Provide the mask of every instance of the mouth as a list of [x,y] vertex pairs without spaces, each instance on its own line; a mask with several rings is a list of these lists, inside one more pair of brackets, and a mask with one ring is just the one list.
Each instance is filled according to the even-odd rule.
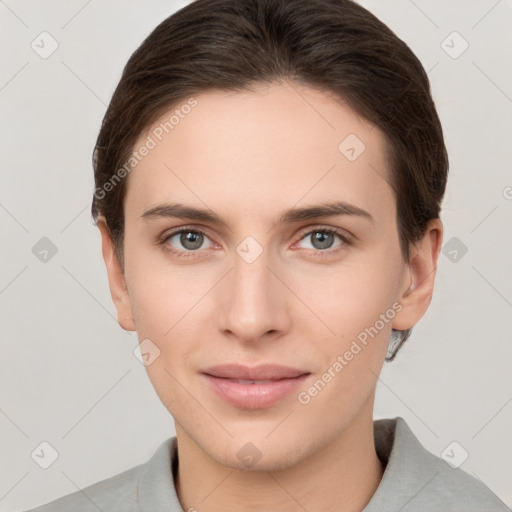
[[212,390],[222,399],[233,406],[245,409],[261,409],[276,403],[289,395],[301,386],[310,373],[306,371],[279,365],[261,365],[253,368],[230,364],[213,367],[205,370],[202,374]]
[[270,380],[251,380],[233,379],[225,379],[227,380],[241,384],[265,384],[274,382],[276,381]]

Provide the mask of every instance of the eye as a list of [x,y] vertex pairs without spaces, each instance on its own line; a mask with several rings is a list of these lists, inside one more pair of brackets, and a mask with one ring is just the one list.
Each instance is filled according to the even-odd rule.
[[[302,237],[301,241],[306,241],[306,246],[302,248],[312,249],[316,251],[329,252],[328,250],[350,243],[346,237],[336,230],[331,228],[318,228],[308,232]],[[338,243],[336,243],[336,239],[338,239]]]
[[[197,229],[182,228],[167,235],[162,239],[162,244],[170,245],[172,250],[179,253],[188,252],[194,252],[200,249],[207,249],[213,246],[213,244],[204,231]],[[203,245],[206,241],[209,245],[203,246]]]
[[[213,248],[215,245],[203,230],[196,228],[190,228],[184,227],[163,236],[159,243],[179,257],[183,257],[192,256],[202,250]],[[301,238],[297,245],[304,244],[302,248],[308,249],[313,251],[327,253],[336,252],[338,248],[351,244],[350,237],[333,228],[323,227],[306,232]]]

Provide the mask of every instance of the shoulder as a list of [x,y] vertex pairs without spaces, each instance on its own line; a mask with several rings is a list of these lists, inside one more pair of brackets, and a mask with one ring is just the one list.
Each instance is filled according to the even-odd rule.
[[423,447],[402,418],[379,420],[374,423],[376,448],[380,458],[387,463],[381,483],[364,512],[380,511],[385,502],[387,510],[392,502],[398,510],[402,508],[417,512],[432,512],[442,510],[446,512],[510,512],[509,508],[487,487],[483,483],[459,468],[452,468],[447,462],[431,453]]
[[419,494],[417,501],[426,510],[427,503],[432,503],[432,498],[439,506],[443,503],[443,511],[453,511],[480,512],[484,510],[490,512],[510,512],[510,510],[486,485],[460,468],[452,468],[447,462],[427,451],[423,459],[426,468],[425,475],[430,474],[430,479],[425,482],[424,492]]
[[97,512],[101,510],[105,512],[112,511],[122,504],[124,507],[122,512],[129,512],[137,510],[136,508],[128,508],[130,504],[136,505],[137,483],[139,478],[140,472],[144,465],[140,465],[116,475],[91,485],[83,489],[67,495],[51,502],[25,512],[70,512],[74,510],[82,512]]
[[151,458],[146,462],[101,481],[26,512],[99,512],[140,512],[142,504],[152,506],[153,500],[169,494],[174,486],[172,472],[172,459],[176,452],[175,437],[168,439],[162,443]]

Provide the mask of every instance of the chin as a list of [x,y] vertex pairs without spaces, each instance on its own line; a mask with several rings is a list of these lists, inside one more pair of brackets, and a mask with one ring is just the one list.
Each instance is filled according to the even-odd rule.
[[198,445],[212,460],[221,465],[236,471],[247,471],[256,472],[284,470],[297,464],[315,450],[315,440],[311,438],[307,446],[304,441],[290,434],[290,429],[285,429],[281,435],[273,434],[267,437],[269,430],[259,436],[252,436],[245,433],[239,436],[233,433],[234,437],[223,436],[223,443],[211,444],[211,435],[196,440]]

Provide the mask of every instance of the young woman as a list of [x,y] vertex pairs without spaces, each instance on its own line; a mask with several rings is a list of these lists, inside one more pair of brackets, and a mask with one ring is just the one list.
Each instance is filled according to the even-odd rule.
[[40,511],[291,511],[503,511],[508,509],[481,482],[424,450],[402,418],[373,421],[374,390],[385,358],[392,359],[430,304],[443,231],[439,215],[447,178],[448,162],[442,131],[424,69],[408,47],[380,21],[355,2],[344,0],[196,0],[161,23],[130,58],[104,118],[94,154],[95,184],[92,212],[99,228],[112,297],[122,329],[137,332],[149,379],[175,422],[176,436],[166,440],[148,462],[35,510]]

